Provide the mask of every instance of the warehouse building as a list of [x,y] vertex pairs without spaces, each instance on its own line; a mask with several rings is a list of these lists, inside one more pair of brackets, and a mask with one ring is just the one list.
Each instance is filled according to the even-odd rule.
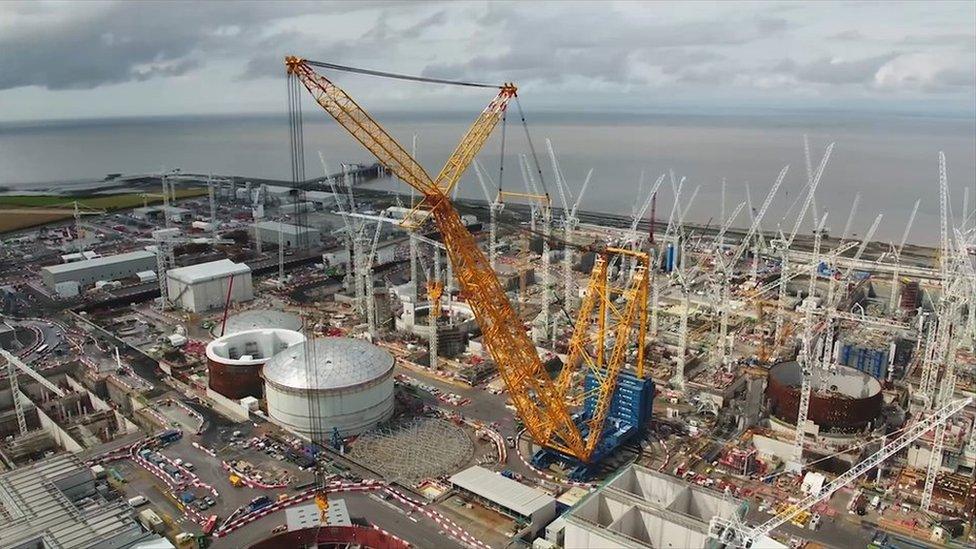
[[65,282],[74,282],[83,287],[92,286],[98,281],[111,281],[135,276],[139,272],[156,269],[156,255],[147,251],[132,252],[43,267],[41,271],[43,281],[46,287],[52,290],[56,289],[57,284]]
[[320,241],[319,231],[313,228],[274,221],[262,221],[255,223],[256,237],[260,239],[262,243],[277,246],[280,237],[283,245],[288,248],[303,247],[313,247],[318,245]]
[[107,491],[100,488],[92,471],[73,455],[65,453],[42,460],[0,475],[0,505],[4,511],[0,516],[0,547],[97,547],[103,549],[117,549],[134,547],[159,537],[142,531],[132,514],[132,510],[123,502],[109,502],[102,494]]
[[304,198],[308,201],[315,203],[318,208],[331,210],[337,207],[336,195],[330,192],[320,191],[306,191]]
[[473,497],[487,506],[526,524],[527,539],[531,539],[539,534],[556,517],[556,500],[545,492],[525,485],[481,466],[473,466],[451,476],[449,480],[453,486],[469,497]]
[[163,220],[166,216],[172,221],[179,222],[183,222],[189,219],[192,213],[189,209],[172,206],[158,205],[156,206],[148,206],[133,209],[131,214],[134,218],[146,221]]
[[235,263],[226,259],[189,266],[167,271],[167,291],[170,301],[188,312],[201,312],[223,307],[227,301],[229,291],[231,304],[250,300],[254,298],[250,267],[242,263]]

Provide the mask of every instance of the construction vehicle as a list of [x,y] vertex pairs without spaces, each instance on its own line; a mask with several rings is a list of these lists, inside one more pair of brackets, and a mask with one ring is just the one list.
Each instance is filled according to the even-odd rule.
[[[596,346],[578,344],[574,363],[572,359],[556,379],[550,377],[490,265],[450,200],[451,192],[495,128],[503,119],[510,101],[517,98],[517,87],[510,82],[498,86],[410,77],[375,71],[364,71],[374,76],[494,89],[498,92],[467,132],[435,179],[348,94],[314,68],[359,72],[363,70],[289,56],[284,59],[292,91],[303,85],[320,106],[377,158],[388,171],[418,191],[422,198],[401,222],[405,228],[416,229],[431,219],[441,235],[460,287],[482,330],[484,344],[491,354],[510,393],[519,417],[534,440],[544,448],[588,466],[605,453],[604,436],[612,401],[627,353],[631,329],[636,323],[642,336],[646,322],[639,319],[646,314],[648,261],[647,254],[625,250],[595,249],[607,264],[612,254],[634,254],[641,266],[631,287],[615,294],[614,299],[624,296],[627,305],[613,304],[612,311],[619,314],[613,349],[607,359],[601,336]],[[579,391],[592,395],[582,413],[570,408],[570,381],[589,379],[590,386]],[[593,306],[581,308],[582,324],[589,324]],[[590,371],[586,376],[571,375],[581,365]],[[606,319],[606,307],[600,306],[598,317]],[[615,291],[607,291],[600,300],[605,302]],[[643,344],[637,346],[643,361]],[[636,366],[642,377],[643,363]]]
[[229,482],[235,487],[240,487],[244,484],[242,478],[236,475],[230,475],[228,478]]

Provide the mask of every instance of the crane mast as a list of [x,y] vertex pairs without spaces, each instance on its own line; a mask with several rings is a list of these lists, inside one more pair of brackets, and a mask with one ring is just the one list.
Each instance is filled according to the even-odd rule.
[[[588,463],[597,441],[587,439],[573,418],[562,394],[546,372],[532,342],[526,335],[522,323],[506,297],[488,261],[449,200],[450,192],[499,122],[509,101],[517,96],[514,84],[504,84],[464,136],[436,178],[432,178],[416,160],[343,90],[314,70],[314,66],[328,65],[290,56],[285,61],[288,73],[302,83],[320,106],[376,157],[389,171],[418,191],[423,196],[405,220],[405,226],[416,225],[428,219],[432,219],[441,234],[460,286],[482,329],[484,342],[496,363],[528,432],[538,443]],[[609,375],[604,385],[611,386],[616,380]],[[589,438],[596,437],[591,428]]]

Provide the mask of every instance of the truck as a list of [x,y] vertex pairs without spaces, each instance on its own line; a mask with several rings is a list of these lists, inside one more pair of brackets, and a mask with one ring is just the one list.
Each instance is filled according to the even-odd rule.
[[139,522],[149,531],[159,534],[165,532],[166,529],[163,521],[155,511],[151,509],[145,509],[139,512],[138,517]]
[[203,535],[211,535],[215,528],[219,517],[215,514],[209,516],[203,527]]
[[271,505],[272,501],[268,496],[259,496],[250,501],[247,507],[247,512],[253,512],[261,509],[270,505]]
[[128,504],[132,507],[137,507],[148,503],[148,499],[142,495],[138,495],[128,499]]
[[195,494],[189,491],[185,491],[180,496],[180,500],[184,505],[192,503],[196,498]]
[[182,431],[178,429],[169,429],[159,434],[158,439],[162,444],[167,445],[177,441],[182,438]]

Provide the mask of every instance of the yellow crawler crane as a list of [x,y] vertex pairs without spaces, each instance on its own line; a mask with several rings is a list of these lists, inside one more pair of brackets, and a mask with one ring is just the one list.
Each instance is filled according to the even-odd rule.
[[[518,413],[530,435],[539,444],[588,463],[600,439],[619,373],[625,362],[628,336],[634,324],[639,324],[642,335],[646,322],[636,322],[642,309],[646,317],[646,282],[648,262],[644,253],[641,266],[634,278],[636,288],[626,291],[627,305],[623,311],[613,311],[624,320],[618,323],[614,348],[605,363],[597,363],[602,380],[596,412],[590,420],[586,438],[574,422],[567,398],[570,373],[560,373],[559,381],[550,378],[489,263],[449,199],[450,193],[500,121],[510,100],[516,97],[516,86],[510,83],[495,87],[498,92],[468,130],[435,179],[350,96],[312,67],[339,68],[333,65],[290,56],[284,59],[289,77],[297,78],[322,108],[378,159],[386,169],[419,192],[423,197],[403,222],[408,227],[418,227],[424,220],[432,219],[441,234],[462,294],[472,309],[482,331],[484,343],[496,363]],[[610,255],[625,250],[600,250],[604,266]],[[643,369],[643,341],[642,337],[638,346],[641,354],[641,374]],[[579,364],[584,353],[578,347],[575,355]],[[605,355],[601,345],[592,355]],[[606,307],[614,307],[613,303],[603,298]]]

